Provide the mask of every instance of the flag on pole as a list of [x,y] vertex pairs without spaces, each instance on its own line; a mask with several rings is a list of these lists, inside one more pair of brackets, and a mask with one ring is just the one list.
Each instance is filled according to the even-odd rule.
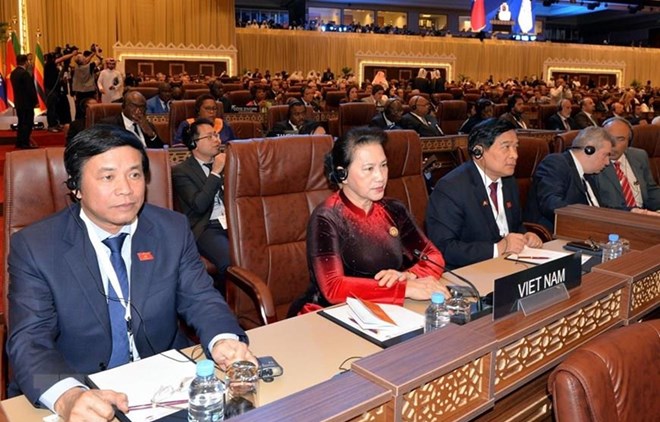
[[39,108],[42,112],[46,110],[46,94],[44,86],[44,56],[39,42],[38,41],[35,48],[35,52],[34,75],[35,85],[38,97]]
[[0,112],[1,112],[5,111],[8,107],[6,99],[6,97],[5,82],[1,72],[0,73]]
[[486,24],[486,18],[485,11],[484,0],[473,0],[471,12],[471,26],[473,32],[478,32],[485,28]]
[[[16,57],[20,51],[20,45],[17,37],[16,36],[15,32],[12,32],[10,37],[7,39],[6,48],[5,61],[6,59],[5,68],[5,74],[8,80],[11,73],[17,66],[16,61]],[[7,100],[7,104],[14,106],[14,96],[13,89],[11,83],[6,84]]]

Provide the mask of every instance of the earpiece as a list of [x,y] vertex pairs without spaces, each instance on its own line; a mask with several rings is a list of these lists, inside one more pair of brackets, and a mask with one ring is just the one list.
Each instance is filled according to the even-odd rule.
[[586,155],[592,155],[595,153],[596,149],[594,146],[590,145],[584,147],[584,151]]
[[191,151],[193,151],[197,146],[195,138],[195,132],[193,129],[193,125],[191,124],[186,128],[182,137],[182,140],[185,146]]
[[411,110],[415,111],[417,108],[417,104],[419,100],[420,96],[416,96],[415,101],[411,106]]
[[477,144],[470,149],[470,152],[476,160],[482,158],[484,151],[483,147],[481,144]]
[[348,175],[348,173],[346,169],[339,166],[334,169],[334,176],[338,183],[342,183],[343,182],[347,179]]

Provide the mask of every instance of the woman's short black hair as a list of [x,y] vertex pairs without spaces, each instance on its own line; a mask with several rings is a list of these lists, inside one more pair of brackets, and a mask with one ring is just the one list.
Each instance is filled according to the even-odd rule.
[[215,97],[214,97],[210,94],[202,94],[196,98],[194,108],[195,117],[197,117],[200,113],[203,102],[209,100],[213,100],[215,103]]
[[364,126],[352,129],[343,137],[339,139],[334,143],[333,148],[325,157],[324,164],[326,175],[332,184],[338,185],[347,178],[347,170],[353,159],[353,155],[355,150],[358,146],[372,143],[376,143],[382,146],[386,141],[386,134],[381,128],[373,128]]
[[64,162],[68,177],[66,184],[68,189],[75,191],[80,189],[80,180],[83,167],[87,161],[95,156],[102,154],[112,149],[125,146],[131,147],[137,150],[141,153],[142,163],[142,170],[146,181],[148,182],[150,173],[149,170],[149,160],[143,145],[141,141],[132,132],[114,125],[100,124],[78,133],[66,147],[64,153]]

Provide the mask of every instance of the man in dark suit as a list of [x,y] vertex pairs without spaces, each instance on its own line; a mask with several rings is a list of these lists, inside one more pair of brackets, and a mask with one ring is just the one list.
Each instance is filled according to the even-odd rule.
[[540,247],[543,241],[534,233],[527,233],[523,225],[517,185],[513,176],[517,159],[518,140],[513,126],[509,122],[491,118],[476,125],[469,134],[468,147],[472,159],[455,169],[439,180],[431,195],[426,216],[426,225],[429,237],[443,253],[447,268],[456,268],[510,253],[519,253],[525,245],[532,247]]
[[553,153],[545,157],[533,175],[533,182],[528,197],[525,213],[525,221],[541,224],[547,228],[550,232],[554,232],[554,216],[555,210],[572,204],[582,204],[596,206],[601,206],[594,186],[585,179],[585,175],[600,173],[609,163],[609,158],[614,142],[613,138],[603,129],[598,127],[588,127],[580,132],[574,140],[570,149],[562,153]]
[[185,218],[177,213],[144,203],[149,164],[145,150],[130,132],[108,125],[98,125],[79,134],[65,150],[64,161],[68,176],[67,185],[77,203],[16,233],[12,238],[8,264],[10,277],[9,298],[10,324],[7,351],[13,375],[9,394],[24,393],[33,404],[48,407],[67,420],[111,420],[114,406],[125,413],[129,409],[125,394],[108,390],[86,390],[82,385],[85,375],[190,344],[178,323],[179,317],[196,330],[206,354],[222,367],[243,359],[255,361],[246,344],[247,338],[204,269]]
[[130,91],[124,95],[122,103],[122,111],[119,115],[106,118],[101,120],[101,123],[113,125],[127,130],[135,134],[146,148],[163,148],[163,142],[159,137],[153,124],[146,119],[146,101],[143,95],[137,91]]
[[585,97],[580,103],[581,111],[575,115],[574,119],[577,129],[583,129],[587,127],[594,126],[598,126],[597,121],[593,118],[592,114],[595,110],[595,104],[593,100],[589,97]]
[[147,108],[146,113],[149,114],[164,114],[169,112],[169,110],[172,94],[172,88],[170,84],[166,82],[161,82],[158,87],[158,95],[155,96],[147,100],[146,104]]
[[629,146],[633,135],[632,126],[628,120],[618,117],[613,117],[603,122],[603,127],[615,140],[610,158],[612,165],[607,167],[600,173],[592,178],[599,196],[601,206],[660,216],[657,212],[647,212],[660,210],[660,189],[651,175],[649,160],[646,151]]
[[415,95],[409,99],[410,112],[403,115],[400,121],[400,126],[405,129],[415,130],[421,137],[435,137],[444,135],[435,116],[430,114],[431,104],[427,99],[419,95]]
[[30,138],[34,122],[34,109],[38,104],[37,94],[33,78],[27,70],[28,63],[28,59],[27,55],[19,54],[17,57],[17,67],[10,73],[10,79],[14,94],[14,104],[18,121],[16,147],[22,149],[36,148],[37,146],[31,143]]
[[220,152],[220,139],[214,131],[213,123],[206,119],[196,119],[183,134],[183,142],[191,152],[191,156],[183,162],[172,169],[174,188],[182,213],[186,215],[196,240],[199,252],[218,268],[221,284],[217,287],[224,292],[222,282],[230,262],[229,257],[229,244],[227,231],[226,212],[224,204],[224,170],[226,155]]
[[500,120],[505,120],[509,122],[517,129],[527,129],[527,125],[524,121],[522,114],[523,113],[524,101],[523,97],[519,94],[513,94],[508,98],[507,103],[507,112],[506,112],[500,116]]
[[549,117],[546,122],[546,130],[556,130],[563,131],[576,130],[577,128],[574,121],[571,116],[572,104],[570,100],[566,99],[562,99],[560,102],[557,113],[554,114]]
[[316,134],[321,135],[326,133],[324,128],[318,121],[306,119],[307,107],[301,102],[296,100],[289,103],[287,115],[287,119],[282,121],[276,122],[271,130],[268,132],[267,137],[271,137],[296,134]]
[[392,98],[387,100],[387,102],[383,111],[376,114],[372,119],[369,124],[370,127],[377,127],[386,130],[402,129],[399,125],[403,112],[403,106],[401,101],[397,98]]

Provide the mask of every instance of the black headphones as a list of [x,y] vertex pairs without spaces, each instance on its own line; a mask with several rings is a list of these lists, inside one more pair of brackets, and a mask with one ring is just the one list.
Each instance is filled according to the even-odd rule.
[[414,103],[410,106],[411,110],[413,110],[413,111],[417,109],[417,104],[419,100],[419,98],[422,96],[417,95]]
[[595,147],[591,145],[588,145],[584,147],[578,146],[572,146],[568,148],[570,149],[574,149],[583,150],[586,155],[593,155],[596,151],[596,147]]
[[478,159],[482,158],[484,152],[484,148],[482,144],[476,144],[470,149],[469,150],[470,154],[476,159]]
[[190,124],[186,127],[183,133],[182,141],[187,148],[191,151],[195,150],[197,146],[195,137],[196,135],[196,126],[194,122]]
[[69,177],[66,181],[66,188],[72,191],[78,191],[79,189],[79,182],[77,177],[69,176]]

